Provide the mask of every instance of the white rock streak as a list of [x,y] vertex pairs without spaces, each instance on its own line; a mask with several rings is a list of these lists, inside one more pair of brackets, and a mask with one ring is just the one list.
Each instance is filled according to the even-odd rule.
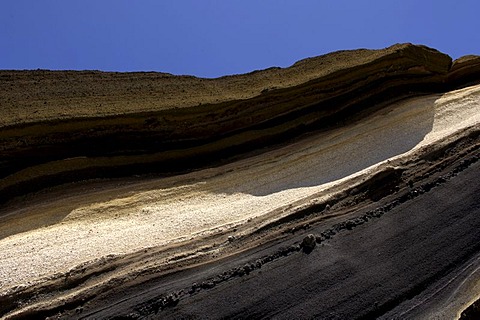
[[[129,196],[102,201],[97,197],[94,203],[80,205],[70,212],[65,212],[65,218],[60,223],[8,237],[0,241],[1,262],[0,267],[0,294],[12,286],[38,282],[43,278],[58,272],[65,272],[78,264],[110,254],[124,254],[182,239],[189,239],[225,225],[231,225],[268,212],[318,192],[330,185],[366,170],[373,170],[376,165],[394,157],[405,156],[421,146],[432,143],[456,131],[480,123],[480,86],[473,86],[441,95],[432,95],[413,99],[393,105],[354,125],[327,133],[309,137],[283,148],[218,168],[209,169],[176,177],[133,185]],[[32,208],[33,213],[46,208]],[[49,205],[62,205],[59,200]]]

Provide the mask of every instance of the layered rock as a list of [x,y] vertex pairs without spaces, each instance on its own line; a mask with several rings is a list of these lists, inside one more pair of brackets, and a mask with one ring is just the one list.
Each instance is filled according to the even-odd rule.
[[169,172],[196,168],[252,150],[277,143],[309,131],[322,129],[345,123],[381,107],[389,102],[411,96],[449,90],[480,80],[480,57],[468,56],[453,62],[449,56],[427,47],[403,44],[380,50],[365,50],[343,51],[300,61],[288,68],[272,68],[247,74],[210,79],[154,73],[130,73],[28,71],[0,71],[1,106],[0,141],[0,203],[12,197],[60,183],[100,177],[108,177],[157,172]]
[[447,79],[447,84],[452,88],[462,87],[470,84],[474,84],[478,83],[480,76],[480,56],[470,55],[459,58],[454,61],[449,71]]

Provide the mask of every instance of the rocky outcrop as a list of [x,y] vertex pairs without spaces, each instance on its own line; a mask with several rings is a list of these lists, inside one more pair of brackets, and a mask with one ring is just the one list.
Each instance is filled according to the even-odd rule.
[[452,62],[450,57],[433,49],[409,44],[402,44],[379,50],[365,50],[343,51],[300,61],[288,68],[272,68],[247,74],[210,79],[154,73],[136,73],[25,71],[0,71],[1,109],[0,136],[0,203],[12,197],[60,183],[100,177],[107,177],[156,172],[164,173],[201,167],[258,148],[274,144],[310,131],[341,125],[381,107],[389,102],[411,96],[449,90],[480,80],[480,57],[468,56]]
[[480,56],[469,55],[460,58],[454,61],[448,73],[447,82],[450,87],[453,88],[463,87],[467,85],[474,84],[478,83],[480,78]]
[[304,252],[306,253],[310,253],[315,248],[316,244],[316,239],[315,235],[311,234],[308,234],[302,241],[301,245],[300,245]]

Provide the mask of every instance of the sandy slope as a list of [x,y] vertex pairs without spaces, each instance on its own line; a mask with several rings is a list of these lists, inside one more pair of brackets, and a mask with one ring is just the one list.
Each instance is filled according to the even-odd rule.
[[[35,283],[55,273],[64,272],[81,263],[111,254],[123,254],[184,239],[193,239],[199,235],[239,224],[249,219],[298,202],[321,191],[342,179],[347,179],[365,170],[373,170],[377,164],[399,156],[405,157],[417,148],[429,144],[460,129],[480,124],[480,86],[474,86],[441,95],[434,95],[416,98],[385,108],[365,121],[327,133],[309,137],[281,149],[224,166],[192,173],[183,176],[138,183],[104,193],[91,191],[91,197],[74,196],[58,198],[42,206],[25,208],[9,215],[10,222],[32,214],[38,219],[46,219],[52,210],[67,207],[68,211],[61,213],[63,220],[43,228],[34,228],[38,222],[32,221],[32,231],[8,236],[0,241],[2,260],[0,267],[0,295],[13,286]],[[8,224],[3,223],[3,228],[8,228]],[[96,203],[89,203],[93,197]]]

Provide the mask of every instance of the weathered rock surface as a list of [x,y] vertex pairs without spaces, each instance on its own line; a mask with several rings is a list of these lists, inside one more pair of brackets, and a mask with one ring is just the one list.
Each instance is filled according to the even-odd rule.
[[159,73],[112,73],[93,71],[0,71],[0,180],[0,203],[15,196],[65,182],[101,177],[110,177],[155,172],[169,172],[194,168],[291,138],[303,133],[343,123],[392,101],[411,96],[448,90],[478,81],[480,73],[480,57],[468,56],[452,62],[450,57],[433,49],[402,43],[382,50],[365,50],[343,51],[300,61],[288,68],[272,68],[243,75],[228,76],[216,79],[203,79]]
[[309,253],[315,248],[316,244],[316,239],[315,235],[311,234],[308,234],[302,241],[301,246],[304,252]]
[[469,84],[473,84],[477,83],[480,75],[480,56],[469,55],[460,58],[454,61],[448,75],[447,82],[453,87],[465,86]]
[[[142,173],[191,169],[208,163],[209,168],[172,177],[104,180],[67,185],[17,199],[0,206],[0,229],[2,260],[0,271],[0,313],[7,318],[108,318],[127,315],[173,317],[219,312],[217,317],[232,318],[236,313],[248,318],[275,316],[310,318],[309,312],[335,311],[340,318],[359,317],[372,318],[403,310],[403,302],[411,303],[430,282],[433,288],[451,268],[462,268],[471,256],[478,253],[478,171],[480,86],[467,86],[478,81],[478,58],[470,55],[453,62],[448,56],[424,46],[400,45],[382,50],[345,51],[302,61],[287,69],[274,68],[245,75],[210,80],[151,73],[119,74],[95,72],[4,71],[0,76],[3,96],[0,121],[0,202],[24,193],[68,181]],[[313,133],[270,151],[212,168],[215,161],[295,137],[309,130]],[[397,99],[432,92],[443,92],[391,103]],[[193,269],[214,266],[213,271]],[[310,255],[296,254],[302,250]]]

